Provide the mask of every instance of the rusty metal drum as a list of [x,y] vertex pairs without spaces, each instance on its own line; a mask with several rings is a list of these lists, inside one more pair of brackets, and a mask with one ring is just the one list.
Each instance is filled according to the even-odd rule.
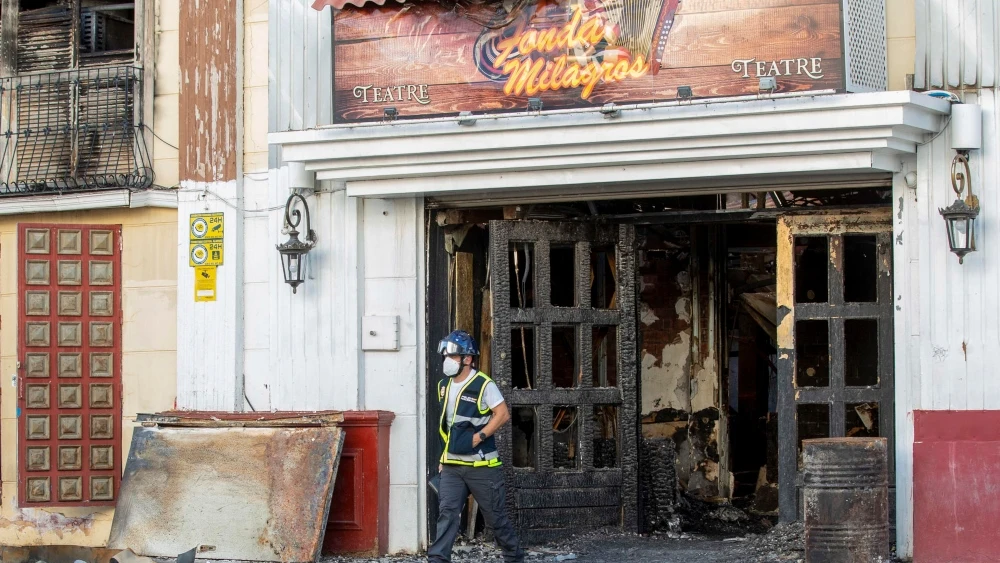
[[889,560],[889,507],[887,438],[826,438],[803,441],[803,487],[806,563],[871,563]]

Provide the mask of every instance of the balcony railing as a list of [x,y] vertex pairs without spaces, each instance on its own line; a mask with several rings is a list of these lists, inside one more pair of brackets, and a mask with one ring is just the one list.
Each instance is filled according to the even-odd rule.
[[120,66],[64,71],[0,78],[0,196],[69,192],[122,188],[146,188],[153,183],[153,175],[142,129],[142,69],[129,66]]

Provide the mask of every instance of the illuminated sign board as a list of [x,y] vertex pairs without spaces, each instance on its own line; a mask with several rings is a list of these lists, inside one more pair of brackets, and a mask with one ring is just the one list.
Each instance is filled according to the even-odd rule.
[[679,86],[690,86],[694,98],[758,94],[760,77],[776,77],[776,92],[844,89],[842,6],[838,0],[542,0],[508,12],[483,5],[444,7],[435,1],[345,8],[334,16],[334,102],[336,122],[382,120],[385,107],[395,107],[400,119],[445,115],[526,110],[529,98],[541,98],[545,110],[554,109],[675,100]]

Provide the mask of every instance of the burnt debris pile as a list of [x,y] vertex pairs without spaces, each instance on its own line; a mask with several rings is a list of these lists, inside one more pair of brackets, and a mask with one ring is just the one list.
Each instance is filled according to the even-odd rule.
[[644,530],[648,533],[663,531],[680,532],[680,521],[677,515],[678,490],[676,468],[676,445],[671,439],[643,439],[640,444],[641,456],[639,481],[643,504]]

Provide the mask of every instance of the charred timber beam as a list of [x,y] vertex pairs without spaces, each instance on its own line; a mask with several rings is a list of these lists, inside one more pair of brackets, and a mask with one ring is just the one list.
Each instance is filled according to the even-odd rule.
[[776,210],[739,210],[737,211],[667,211],[631,214],[605,215],[600,218],[604,220],[637,225],[673,224],[720,223],[758,221],[774,221],[782,211]]
[[534,489],[554,491],[562,489],[584,488],[622,487],[623,482],[623,469],[595,469],[585,472],[559,472],[543,473],[533,469],[525,468],[512,468],[513,481],[517,489]]
[[552,307],[537,307],[528,309],[510,309],[510,323],[515,324],[540,324],[544,321],[556,324],[571,324],[588,323],[594,325],[620,325],[621,315],[618,310],[585,309]]
[[619,486],[598,488],[588,487],[583,487],[559,489],[534,489],[520,488],[515,493],[516,504],[522,509],[541,508],[562,508],[586,506],[595,507],[618,507],[621,502],[621,491]]
[[588,389],[572,388],[561,389],[556,388],[545,391],[522,389],[511,390],[508,395],[510,405],[518,406],[531,406],[555,404],[562,406],[591,405],[597,404],[604,405],[617,405],[622,403],[622,392],[616,388],[592,388]]

